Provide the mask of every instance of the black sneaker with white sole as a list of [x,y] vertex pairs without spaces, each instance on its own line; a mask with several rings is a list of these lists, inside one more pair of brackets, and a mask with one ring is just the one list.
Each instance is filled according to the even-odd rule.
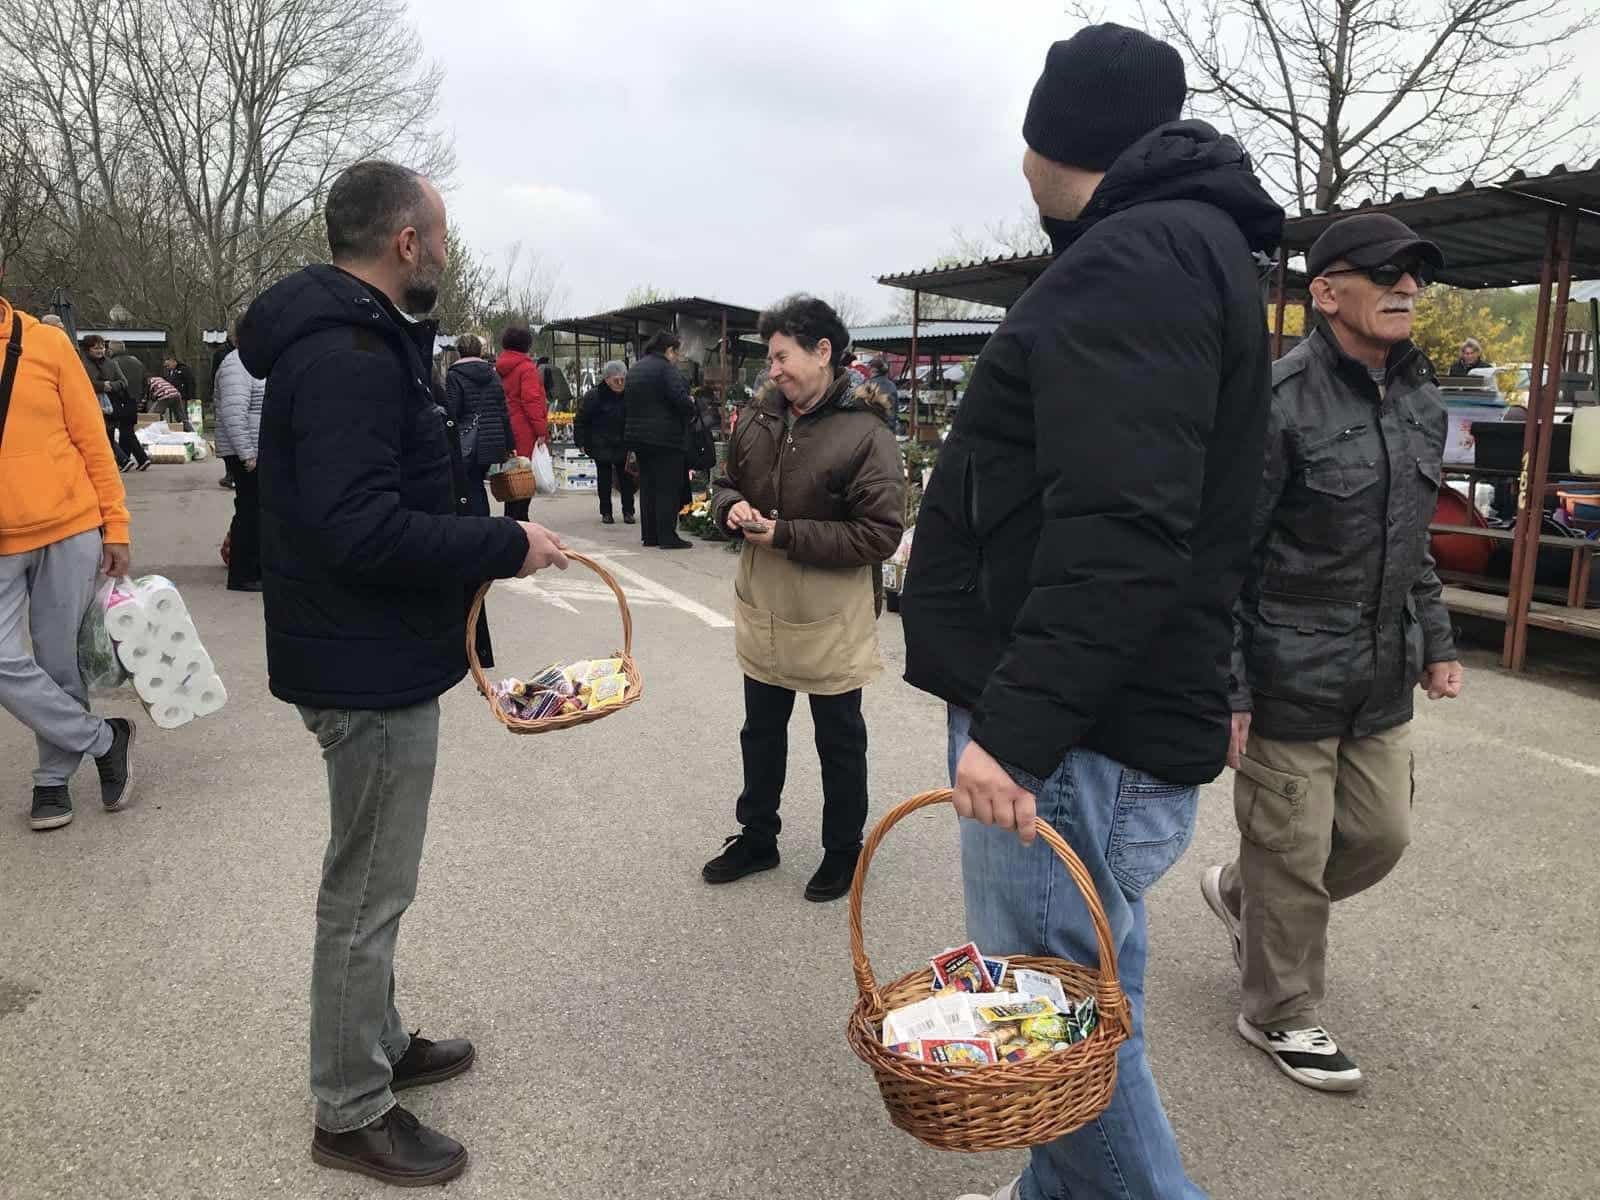
[[64,785],[34,786],[29,826],[36,831],[45,831],[68,825],[74,817],[68,786]]
[[1206,903],[1228,930],[1233,957],[1236,967],[1242,968],[1242,939],[1240,918],[1228,906],[1222,894],[1221,879],[1224,868],[1219,865],[1206,869],[1201,880],[1201,890]]
[[1269,1033],[1256,1027],[1241,1014],[1237,1019],[1237,1031],[1248,1042],[1269,1055],[1281,1071],[1297,1082],[1312,1089],[1331,1092],[1347,1092],[1357,1090],[1364,1081],[1360,1069],[1338,1047],[1331,1035],[1321,1026]]
[[106,721],[113,733],[113,743],[106,753],[95,760],[101,786],[101,800],[106,811],[111,812],[125,808],[132,801],[134,780],[132,772],[131,748],[138,728],[130,721],[123,718],[110,718]]

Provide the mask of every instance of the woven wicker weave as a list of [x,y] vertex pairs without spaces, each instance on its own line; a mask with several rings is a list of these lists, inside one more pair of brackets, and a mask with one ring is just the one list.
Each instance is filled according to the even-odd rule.
[[945,789],[920,794],[898,805],[879,822],[865,842],[850,895],[851,947],[859,997],[846,1031],[851,1049],[873,1070],[892,1123],[934,1148],[969,1151],[1023,1148],[1049,1142],[1086,1124],[1107,1108],[1116,1087],[1117,1049],[1128,1036],[1128,1007],[1118,980],[1109,924],[1087,869],[1048,823],[1038,822],[1039,835],[1067,868],[1088,906],[1099,944],[1099,970],[1052,958],[1012,956],[1010,964],[1055,975],[1073,1000],[1095,996],[1099,1021],[1087,1040],[1029,1061],[967,1068],[920,1062],[892,1052],[880,1043],[881,1022],[889,1011],[929,997],[933,975],[927,967],[879,988],[864,948],[860,903],[870,862],[885,834],[910,812],[951,801],[952,791]]
[[618,601],[623,626],[624,642],[621,650],[612,653],[622,661],[622,673],[628,681],[624,699],[619,704],[536,720],[519,719],[505,712],[494,696],[491,683],[481,666],[476,645],[477,624],[490,584],[486,583],[477,591],[467,619],[466,647],[469,666],[480,693],[484,695],[495,718],[510,731],[517,734],[534,734],[552,732],[589,723],[611,715],[636,703],[643,696],[643,680],[631,653],[632,635],[632,619],[625,593],[612,575],[596,562],[584,555],[568,550],[566,554],[569,560],[590,568],[608,585]]
[[490,490],[495,499],[503,503],[528,499],[536,494],[536,483],[534,473],[531,467],[520,467],[495,473],[489,476]]

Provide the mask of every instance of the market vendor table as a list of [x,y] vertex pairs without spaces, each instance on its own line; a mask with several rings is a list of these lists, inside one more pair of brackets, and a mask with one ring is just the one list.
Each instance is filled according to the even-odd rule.
[[[1547,547],[1572,552],[1572,560],[1568,583],[1567,606],[1580,609],[1586,608],[1592,571],[1592,563],[1597,543],[1591,540],[1550,535],[1541,535],[1538,540],[1541,548]],[[1429,529],[1432,534],[1463,534],[1480,537],[1510,545],[1516,539],[1513,531],[1444,523],[1431,523]]]

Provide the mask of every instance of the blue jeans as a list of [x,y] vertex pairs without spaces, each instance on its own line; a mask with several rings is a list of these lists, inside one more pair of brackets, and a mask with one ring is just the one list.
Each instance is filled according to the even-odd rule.
[[400,920],[415,895],[437,756],[440,707],[437,699],[399,710],[299,709],[305,725],[317,738],[326,766],[330,801],[330,838],[324,858],[312,968],[310,1038],[310,1082],[315,1104],[314,1123],[332,1133],[346,1132],[372,1122],[393,1107],[392,1066],[403,1057],[411,1041],[395,1006],[394,955]]
[[[1177,1145],[1147,1061],[1143,1036],[1144,980],[1148,947],[1142,894],[1175,863],[1189,844],[1196,820],[1198,788],[1168,784],[1087,750],[1072,750],[1055,773],[1036,788],[1038,817],[1050,822],[1080,857],[1095,883],[1114,938],[1121,984],[1131,1005],[1132,1031],[1119,1053],[1117,1090],[1102,1116],[1072,1134],[1034,1149],[1020,1184],[1019,1200],[1203,1200],[1205,1193],[1186,1176]],[[1085,905],[1066,870],[1042,841],[1026,848],[1013,832],[967,820],[960,822],[967,933],[987,953],[1055,956],[1094,967],[1098,962],[1097,940]],[[970,743],[970,714],[952,705],[948,717],[949,763],[952,780],[959,757]]]

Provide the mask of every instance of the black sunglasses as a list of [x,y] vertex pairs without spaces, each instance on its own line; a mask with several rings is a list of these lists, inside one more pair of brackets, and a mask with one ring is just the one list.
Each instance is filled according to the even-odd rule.
[[1331,276],[1351,274],[1361,274],[1380,287],[1389,288],[1395,286],[1402,277],[1409,274],[1419,287],[1428,287],[1433,281],[1433,266],[1424,260],[1417,260],[1412,262],[1400,264],[1389,262],[1376,266],[1323,271],[1322,276]]

